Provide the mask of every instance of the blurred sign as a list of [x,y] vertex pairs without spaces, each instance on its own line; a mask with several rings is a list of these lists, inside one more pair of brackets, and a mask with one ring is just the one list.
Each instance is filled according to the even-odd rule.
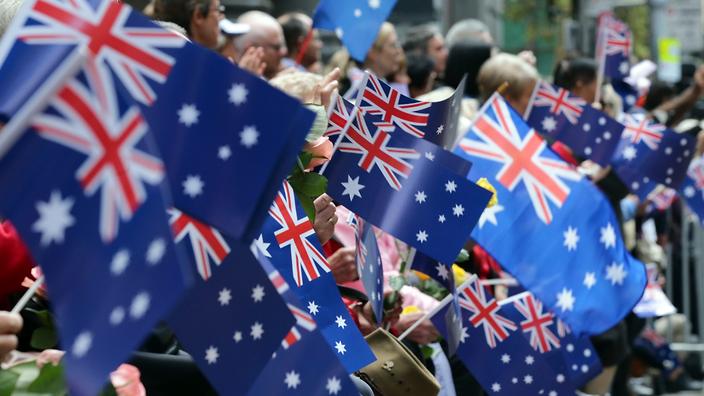
[[681,58],[682,46],[680,40],[676,38],[660,38],[658,41],[658,79],[665,82],[676,83],[681,79]]
[[584,16],[591,17],[597,17],[600,13],[611,10],[614,4],[614,0],[587,0],[582,2],[583,6],[582,12]]
[[669,0],[666,6],[666,32],[667,36],[679,39],[683,51],[688,52],[699,51],[704,49],[704,38],[702,32],[702,7],[701,0]]

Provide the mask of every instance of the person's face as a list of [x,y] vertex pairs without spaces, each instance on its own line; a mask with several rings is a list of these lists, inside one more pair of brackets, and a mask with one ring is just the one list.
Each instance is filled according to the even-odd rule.
[[597,83],[596,79],[595,79],[588,83],[583,83],[582,81],[578,81],[572,92],[574,94],[585,100],[588,103],[593,103],[596,97]]
[[261,41],[262,42],[256,44],[264,49],[262,60],[267,64],[263,75],[268,79],[273,78],[280,70],[280,66],[281,60],[287,55],[287,50],[281,29],[268,28]]
[[[307,48],[302,61],[302,66],[307,68],[312,65],[320,61],[321,57],[321,52],[323,44],[319,37],[319,34],[317,30],[313,30],[313,37],[310,43]],[[301,39],[305,41],[305,38]]]
[[374,69],[373,71],[380,77],[386,77],[396,72],[399,68],[403,53],[395,31],[392,31],[380,47],[373,49],[373,65],[371,65]]
[[194,17],[192,20],[192,30],[191,28],[192,39],[205,47],[212,49],[216,48],[218,40],[219,30],[219,22],[223,15],[224,7],[220,5],[220,0],[211,0],[207,13],[204,15],[198,10],[194,11]]
[[240,59],[239,58],[234,41],[233,37],[226,37],[225,42],[220,50],[220,53],[223,57],[234,60]]
[[428,42],[427,47],[427,51],[428,55],[435,63],[435,67],[434,71],[439,75],[443,74],[445,69],[448,56],[448,51],[445,45],[443,37],[439,35],[434,35]]

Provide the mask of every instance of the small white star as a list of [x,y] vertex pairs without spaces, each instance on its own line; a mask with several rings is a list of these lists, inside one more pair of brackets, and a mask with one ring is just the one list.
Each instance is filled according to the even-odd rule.
[[251,326],[250,330],[250,334],[251,336],[254,340],[258,340],[261,339],[264,332],[262,323],[256,322]]
[[238,343],[242,340],[243,336],[241,332],[240,331],[236,331],[233,336],[233,340],[237,343]]
[[444,128],[444,125],[441,125],[437,128],[436,133],[438,135],[439,135],[443,132]]
[[492,391],[495,392],[500,392],[501,390],[501,385],[498,383],[493,383],[491,387]]
[[593,272],[587,272],[585,275],[583,282],[584,286],[588,288],[586,289],[591,289],[596,283],[597,282],[596,278],[596,274]]
[[606,131],[607,132],[604,132],[603,136],[605,140],[610,140],[610,139],[612,136],[610,132]]
[[479,223],[479,228],[482,229],[484,225],[487,221],[492,224],[496,226],[498,223],[496,215],[504,210],[503,206],[497,204],[492,207],[485,208],[480,216],[478,223]]
[[561,292],[557,296],[557,300],[558,300],[556,305],[562,310],[562,312],[568,311],[572,311],[575,303],[575,298],[571,290],[564,287]]
[[506,364],[510,363],[511,359],[510,355],[507,354],[503,354],[501,357],[501,362],[505,364]]
[[533,356],[528,355],[525,359],[526,366],[527,365],[532,365],[534,364],[535,360]]
[[293,371],[286,372],[284,381],[287,387],[287,389],[296,389],[300,384],[301,383],[300,376],[298,373],[292,370]]
[[343,329],[347,326],[346,321],[341,315],[337,315],[335,320],[336,324],[337,324],[338,328],[343,328]]
[[570,251],[576,250],[580,238],[576,229],[569,226],[567,230],[563,233],[564,239],[563,245]]
[[311,315],[315,315],[318,314],[319,310],[319,306],[313,301],[309,301],[307,307],[308,310]]
[[457,185],[454,180],[449,180],[451,181],[447,181],[445,185],[445,191],[450,193],[454,193],[456,191]]
[[218,156],[221,160],[225,161],[229,159],[233,153],[228,145],[224,145],[218,148]]
[[207,349],[205,353],[205,359],[209,365],[217,363],[218,357],[219,359],[219,354],[218,350],[215,346],[211,345]]
[[687,144],[687,140],[686,138],[682,138],[680,141],[681,146],[686,146]]
[[570,343],[566,347],[567,352],[572,353],[574,350],[574,345]]
[[671,185],[672,181],[673,180],[669,177],[665,179],[666,186],[667,185]]
[[435,159],[435,155],[431,152],[426,152],[425,154],[425,158],[431,161],[433,161]]
[[371,9],[375,9],[379,8],[381,4],[381,0],[368,0],[368,4]]
[[75,339],[72,346],[71,351],[72,355],[78,358],[82,358],[89,351],[92,346],[93,337],[91,332],[85,331],[79,334]]
[[600,117],[598,120],[598,124],[602,126],[604,126],[606,123],[606,119],[604,117]]
[[513,377],[511,381],[513,384],[517,384],[518,383],[518,379],[515,377]]
[[553,117],[549,116],[548,116],[543,119],[541,124],[543,129],[547,132],[553,132],[557,125],[556,121]]
[[423,243],[427,241],[428,235],[426,231],[422,230],[420,230],[416,235],[417,241]]
[[586,358],[590,358],[592,354],[592,351],[589,349],[585,349],[583,352],[584,357]]
[[344,30],[340,27],[338,27],[335,29],[335,33],[338,38],[338,39],[342,39],[344,35]]
[[179,122],[189,127],[198,122],[198,120],[200,113],[194,104],[183,104],[178,112]]
[[265,295],[264,289],[261,285],[257,284],[252,290],[251,297],[252,298],[254,302],[261,302],[263,299]]
[[356,18],[360,18],[362,16],[362,12],[361,9],[358,8],[354,10],[354,15]]
[[460,204],[456,204],[453,208],[453,215],[457,217],[459,217],[463,215],[464,213],[464,207]]
[[236,106],[238,106],[246,102],[248,91],[244,84],[240,83],[234,83],[228,92],[229,100],[232,103]]
[[415,201],[418,203],[422,203],[426,202],[427,196],[424,191],[417,191],[415,195]]
[[591,128],[590,124],[586,123],[583,126],[583,131],[588,132],[589,132]]
[[587,373],[589,371],[589,367],[585,364],[581,366],[581,370],[583,373]]
[[623,158],[629,161],[635,159],[637,155],[637,151],[635,147],[631,146],[627,146],[623,151],[622,156],[623,154]]
[[548,395],[549,396],[558,396],[558,393],[555,391],[553,390],[549,392]]
[[696,190],[695,188],[691,186],[687,186],[684,190],[684,194],[687,198],[691,198],[695,196],[696,192]]
[[438,218],[438,222],[443,223],[447,220],[446,219],[444,215],[439,215]]
[[630,67],[628,63],[628,62],[623,61],[619,66],[619,71],[620,73],[625,75],[626,74],[629,72]]
[[462,343],[463,344],[469,336],[467,327],[463,326],[462,327],[460,337],[460,343]]
[[600,238],[600,242],[603,243],[605,248],[614,247],[616,242],[616,237],[614,229],[609,222],[606,227],[602,227],[600,230],[601,235]]
[[126,314],[124,308],[119,306],[114,308],[111,312],[109,319],[109,321],[111,325],[116,326],[122,323]]
[[245,126],[243,130],[239,133],[240,139],[240,144],[244,146],[249,149],[256,145],[258,142],[259,133],[254,126]]
[[449,279],[449,272],[446,265],[442,263],[437,263],[435,268],[437,272],[439,277],[446,280]]
[[634,190],[638,190],[640,186],[638,182],[636,181],[634,181],[631,185],[632,189]]
[[673,168],[668,168],[666,172],[668,176],[669,175],[672,175],[674,171]]
[[618,263],[614,262],[606,268],[607,273],[606,279],[610,281],[612,285],[622,285],[624,280],[628,273],[625,268],[623,263]]
[[559,383],[564,383],[565,379],[565,376],[562,374],[558,374],[556,378],[556,381]]
[[340,392],[342,388],[340,380],[336,377],[332,377],[328,378],[326,384],[326,391],[327,389],[329,395],[336,395]]
[[593,150],[589,147],[585,147],[584,150],[584,154],[588,156],[591,155],[592,151]]
[[670,147],[666,147],[665,150],[664,150],[667,155],[673,154],[672,153],[672,148]]
[[359,176],[353,179],[348,175],[347,178],[347,182],[343,182],[341,183],[344,188],[342,195],[348,195],[351,202],[355,197],[362,197],[360,192],[365,186],[359,183]]
[[121,275],[126,269],[130,262],[130,255],[128,249],[122,249],[116,252],[111,261],[110,269],[112,274],[116,276]]
[[337,341],[335,344],[335,348],[338,353],[344,355],[344,354],[346,351],[346,347],[341,341]]
[[626,95],[625,100],[627,104],[631,106],[635,104],[636,102],[636,97],[633,95]]
[[597,144],[601,143],[602,139],[599,137],[598,136],[595,140],[595,141]]
[[148,310],[150,306],[151,299],[148,293],[144,291],[139,293],[134,297],[130,306],[129,313],[132,318],[136,320],[141,319]]
[[63,244],[66,229],[74,224],[76,219],[70,214],[75,199],[68,197],[63,199],[60,192],[55,190],[51,194],[48,202],[37,201],[35,207],[39,214],[38,220],[32,224],[32,230],[41,234],[40,244],[45,247],[49,245],[53,242],[59,244]]
[[188,175],[186,179],[182,184],[183,189],[183,193],[192,198],[199,196],[203,191],[204,183],[201,179],[199,175]]
[[229,304],[232,298],[231,294],[231,290],[227,288],[223,288],[223,289],[219,291],[219,293],[218,300],[221,306],[225,306]]
[[533,380],[533,377],[531,375],[528,375],[524,376],[523,380],[525,384],[532,384]]
[[258,238],[254,241],[255,246],[257,247],[257,251],[263,254],[263,256],[270,258],[272,257],[268,250],[270,243],[266,243],[263,239],[263,235],[261,233]]
[[151,265],[155,265],[159,263],[162,259],[166,251],[167,246],[165,240],[162,238],[155,238],[149,245],[147,249],[146,255],[146,259],[147,263]]

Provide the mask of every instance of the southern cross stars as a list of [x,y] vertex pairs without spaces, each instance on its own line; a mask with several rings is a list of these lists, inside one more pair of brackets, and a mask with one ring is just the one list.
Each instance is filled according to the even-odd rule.
[[199,196],[203,191],[204,183],[201,178],[197,175],[188,175],[185,181],[182,182],[183,192],[186,195],[192,198]]
[[226,145],[224,145],[218,148],[218,156],[221,160],[225,161],[231,157],[232,153],[230,147]]
[[423,243],[427,241],[428,235],[426,231],[425,230],[421,230],[417,232],[416,237],[417,241]]
[[252,298],[254,302],[261,302],[263,299],[265,295],[264,289],[261,285],[257,285],[252,289],[251,298]]
[[427,196],[424,191],[417,191],[415,195],[415,201],[418,203],[422,203],[426,202]]
[[39,217],[36,222],[32,224],[32,230],[41,234],[40,245],[47,246],[53,243],[60,244],[64,242],[65,230],[69,227],[75,224],[75,219],[70,213],[74,202],[73,198],[67,197],[64,199],[59,191],[52,191],[48,202],[39,201],[34,205],[39,215]]
[[335,378],[334,376],[327,379],[326,388],[329,394],[333,395],[337,395],[341,390],[341,384],[340,380],[336,377]]
[[585,275],[583,282],[584,286],[588,288],[586,289],[591,289],[596,283],[597,282],[596,278],[596,274],[593,272],[587,272]]
[[343,329],[347,326],[346,321],[341,315],[339,315],[337,316],[335,321],[338,327]]
[[256,145],[258,143],[259,133],[254,126],[245,126],[243,130],[239,133],[240,140],[240,144],[244,146],[249,149]]
[[445,187],[445,191],[450,193],[454,193],[456,191],[457,185],[454,180],[449,180],[451,181],[446,182]]
[[453,208],[453,215],[459,217],[463,215],[464,213],[464,207],[460,204],[456,204]]
[[189,127],[198,122],[198,120],[200,113],[198,109],[196,108],[195,104],[183,104],[181,108],[178,111],[179,122],[183,124],[187,127]]
[[549,116],[548,116],[543,119],[542,124],[542,128],[547,132],[551,132],[555,129],[557,125],[556,121],[553,117]]
[[348,175],[347,178],[347,182],[343,182],[341,183],[344,188],[342,195],[348,195],[351,202],[355,197],[362,197],[360,192],[365,186],[359,183],[359,175],[353,179]]
[[557,296],[557,305],[563,312],[568,311],[572,311],[575,303],[575,298],[571,290],[564,287]]
[[166,242],[161,238],[155,238],[150,244],[147,249],[146,256],[146,261],[151,265],[155,265],[159,263],[164,255],[166,251]]
[[229,100],[232,103],[236,106],[238,106],[246,102],[248,91],[244,84],[239,83],[234,83],[228,92]]
[[293,371],[286,372],[284,381],[288,389],[296,389],[300,384],[301,383],[300,376],[298,373],[292,370]]
[[134,319],[138,319],[142,318],[149,308],[151,300],[149,294],[146,292],[140,292],[134,297],[130,306],[129,315]]
[[623,263],[618,263],[614,262],[606,268],[607,273],[606,279],[610,281],[612,285],[622,285],[624,280],[628,273],[625,268]]
[[615,247],[616,237],[614,229],[610,223],[600,229],[601,236],[600,237],[600,242],[604,244],[604,247],[608,249],[610,247]]
[[579,235],[578,234],[577,229],[570,226],[567,230],[563,233],[564,239],[563,245],[570,251],[576,250],[579,239]]
[[250,330],[250,334],[251,336],[254,340],[258,340],[261,339],[264,332],[262,323],[256,322],[251,326]]
[[205,355],[205,359],[209,365],[217,363],[218,357],[219,359],[219,354],[218,349],[214,346],[212,345],[206,350]]
[[229,305],[229,303],[232,298],[230,289],[226,288],[223,288],[219,293],[218,300],[221,306]]
[[129,264],[130,262],[130,255],[128,249],[122,249],[116,252],[111,261],[110,268],[111,273],[116,276],[122,274]]
[[622,156],[623,154],[623,158],[629,161],[635,159],[637,155],[637,151],[635,147],[631,146],[627,146],[623,151]]
[[436,267],[435,268],[437,272],[439,277],[446,280],[449,278],[449,272],[446,265],[442,263],[437,263]]
[[309,301],[307,307],[308,310],[311,315],[316,315],[319,311],[319,306],[314,302],[316,301]]
[[343,355],[346,351],[346,347],[341,341],[337,341],[334,346],[337,352]]

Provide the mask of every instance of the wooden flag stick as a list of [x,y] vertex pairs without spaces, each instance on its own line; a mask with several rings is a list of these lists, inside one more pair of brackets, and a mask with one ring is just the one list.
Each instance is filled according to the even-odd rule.
[[15,314],[20,312],[26,305],[36,293],[36,291],[43,285],[45,278],[42,274],[31,286],[23,295],[13,308],[11,311],[11,313]]

